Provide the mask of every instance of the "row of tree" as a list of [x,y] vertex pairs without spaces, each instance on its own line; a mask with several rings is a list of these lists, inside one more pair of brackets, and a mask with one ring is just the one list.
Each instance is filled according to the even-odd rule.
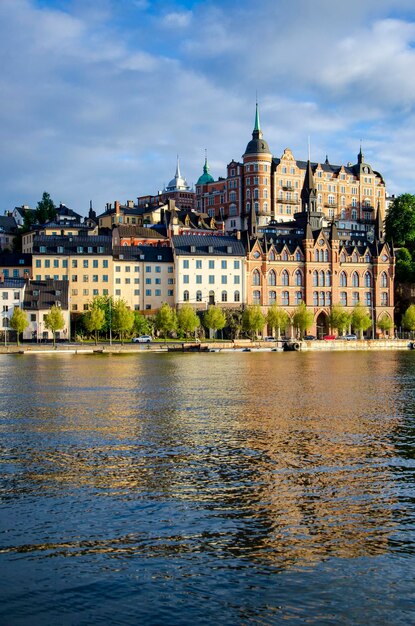
[[[49,313],[44,315],[43,322],[46,329],[51,331],[53,336],[53,345],[56,346],[56,332],[64,328],[65,322],[61,309],[57,306],[53,305]],[[17,345],[20,345],[20,336],[29,324],[26,313],[22,309],[15,307],[9,322],[10,327],[16,332],[16,337]]]
[[[314,322],[314,313],[302,302],[295,310],[291,318],[283,308],[274,305],[270,306],[266,314],[263,314],[259,305],[248,306],[241,310],[232,309],[224,310],[217,306],[210,306],[203,314],[197,313],[191,305],[184,305],[177,311],[165,303],[153,317],[145,317],[138,312],[130,310],[124,300],[113,301],[111,297],[95,297],[91,303],[89,309],[82,317],[82,325],[88,335],[94,337],[96,344],[100,334],[114,333],[122,342],[133,334],[150,334],[162,337],[177,336],[187,338],[198,333],[202,336],[206,328],[212,337],[219,331],[226,328],[228,338],[237,339],[243,332],[252,339],[262,334],[265,324],[278,338],[292,325],[300,336],[304,335]],[[351,328],[361,336],[373,324],[368,310],[358,303],[351,312],[341,305],[333,306],[328,319],[329,326],[341,335]],[[377,327],[384,332],[389,332],[393,326],[393,322],[389,316],[385,314],[377,322]]]

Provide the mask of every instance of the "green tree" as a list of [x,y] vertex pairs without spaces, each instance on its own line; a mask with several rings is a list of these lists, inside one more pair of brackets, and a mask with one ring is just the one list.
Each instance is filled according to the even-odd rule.
[[415,275],[415,266],[411,252],[406,247],[402,247],[397,251],[396,256],[396,277],[399,282],[413,282]]
[[354,306],[351,317],[351,322],[353,329],[359,334],[359,339],[363,339],[363,332],[371,326],[372,322],[371,318],[367,310],[359,303]]
[[59,306],[53,305],[49,313],[44,316],[44,324],[46,328],[52,332],[53,336],[53,344],[56,348],[56,332],[64,328],[65,324],[65,319]]
[[93,301],[89,309],[84,315],[84,325],[87,331],[95,334],[95,345],[97,345],[98,339],[98,334],[100,330],[104,327],[105,321],[105,311],[97,304],[96,306]]
[[177,322],[178,328],[185,334],[186,338],[189,334],[194,333],[199,326],[200,322],[199,318],[191,305],[185,303],[179,310],[177,316]]
[[314,319],[314,316],[312,312],[308,310],[304,302],[301,302],[296,308],[294,312],[293,319],[293,325],[300,333],[301,338],[313,323]]
[[26,329],[29,324],[27,317],[25,313],[21,308],[15,307],[12,315],[10,319],[10,326],[16,331],[17,339],[17,345],[20,346],[20,334]]
[[177,325],[177,321],[175,312],[167,303],[163,303],[161,307],[157,312],[154,319],[155,327],[164,338],[166,338],[168,334],[175,330]]
[[272,330],[272,335],[276,329],[277,335],[277,339],[280,339],[281,335],[281,331],[285,331],[289,323],[290,318],[286,311],[274,304],[269,307],[267,314],[266,319],[268,325]]
[[230,339],[234,340],[238,339],[240,334],[242,330],[242,311],[239,309],[225,309],[224,312],[226,319],[226,327]]
[[203,325],[211,331],[216,334],[217,331],[223,329],[226,323],[226,319],[225,315],[221,309],[215,305],[211,305],[204,314],[203,319]]
[[118,333],[122,344],[123,344],[125,335],[126,333],[130,333],[133,328],[134,322],[134,312],[129,308],[124,300],[120,299],[115,302],[112,308],[112,327],[116,333]]
[[143,315],[138,311],[134,311],[134,323],[133,330],[136,336],[143,335],[153,335],[153,322],[147,317]]
[[329,315],[329,324],[332,329],[337,329],[339,335],[343,335],[349,327],[351,323],[351,313],[347,311],[343,305],[337,304],[339,305],[333,305],[331,311]]
[[246,307],[243,312],[242,321],[243,329],[250,335],[252,340],[263,330],[265,323],[265,318],[261,311],[261,307],[258,305],[252,305]]
[[393,321],[389,315],[385,312],[380,317],[377,322],[377,325],[380,330],[384,333],[388,332],[388,335],[393,327]]
[[415,196],[411,194],[407,193],[395,198],[388,211],[385,221],[385,231],[386,239],[393,242],[398,245],[404,245],[407,243],[415,244]]
[[405,330],[407,330],[411,331],[411,334],[415,329],[415,305],[411,304],[405,312],[402,317],[402,325]]
[[35,211],[35,218],[38,223],[42,224],[55,218],[56,214],[56,208],[48,192],[44,192],[42,196],[42,200],[38,202],[37,207]]

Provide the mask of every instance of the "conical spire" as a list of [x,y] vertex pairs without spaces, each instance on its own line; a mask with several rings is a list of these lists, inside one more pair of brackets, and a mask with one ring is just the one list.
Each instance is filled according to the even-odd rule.
[[177,161],[175,177],[177,180],[177,178],[181,178],[180,168],[179,157],[177,154]]
[[362,151],[362,141],[360,144],[360,149],[358,155],[358,163],[360,164],[364,162],[364,155]]
[[303,209],[307,206],[309,212],[316,212],[317,191],[315,186],[313,173],[310,160],[308,160],[307,165],[306,173],[301,194]]
[[256,131],[260,132],[260,122],[259,113],[258,102],[256,102],[255,122],[254,127],[254,131]]
[[254,129],[252,133],[252,140],[248,144],[244,154],[244,156],[250,154],[261,154],[263,153],[270,154],[269,147],[267,143],[263,138],[263,134],[260,126],[259,109],[258,102],[256,102],[255,120],[254,125]]
[[375,222],[375,238],[380,241],[383,241],[383,221],[381,217],[380,202],[378,201],[377,209],[376,213]]
[[203,169],[204,174],[209,174],[209,166],[207,156],[207,150],[205,150],[205,160],[204,164]]

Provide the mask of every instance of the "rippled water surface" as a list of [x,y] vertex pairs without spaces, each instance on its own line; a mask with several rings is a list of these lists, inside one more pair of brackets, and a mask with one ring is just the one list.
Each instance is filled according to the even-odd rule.
[[79,356],[64,355],[0,356],[0,570],[0,623],[9,626],[22,625],[166,624],[170,625],[221,624],[406,625],[415,623],[415,504],[414,471],[415,352],[359,353],[286,353],[140,354],[128,356]]

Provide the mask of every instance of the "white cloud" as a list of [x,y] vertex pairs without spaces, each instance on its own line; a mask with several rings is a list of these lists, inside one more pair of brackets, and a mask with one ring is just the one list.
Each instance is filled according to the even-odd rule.
[[189,26],[192,20],[192,11],[182,11],[180,12],[172,12],[168,13],[163,17],[162,22],[163,25],[169,28],[180,28],[178,29],[186,28]]

